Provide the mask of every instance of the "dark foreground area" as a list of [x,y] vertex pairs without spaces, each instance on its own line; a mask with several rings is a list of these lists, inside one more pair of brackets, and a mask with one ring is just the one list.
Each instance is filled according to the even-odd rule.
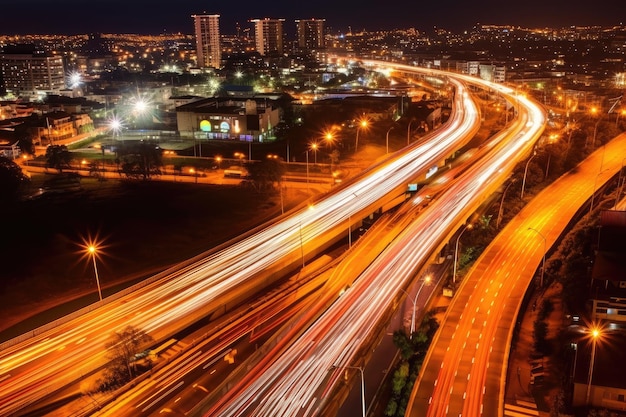
[[97,301],[97,289],[92,260],[87,255],[85,245],[91,240],[99,246],[97,264],[100,283],[105,296],[119,287],[146,277],[209,249],[280,213],[280,203],[277,196],[257,193],[243,186],[171,183],[159,181],[98,181],[91,178],[82,178],[82,190],[49,195],[0,208],[3,221],[0,279],[0,341],[9,339],[28,330],[15,325],[25,318],[36,316],[42,324],[55,318],[54,310],[48,310],[51,306],[83,297]]

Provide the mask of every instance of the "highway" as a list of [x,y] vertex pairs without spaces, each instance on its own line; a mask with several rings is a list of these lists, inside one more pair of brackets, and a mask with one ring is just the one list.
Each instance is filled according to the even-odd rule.
[[[404,224],[401,232],[366,269],[346,292],[340,297],[310,326],[310,312],[299,318],[302,324],[292,324],[293,337],[285,336],[285,340],[253,368],[233,387],[218,391],[219,400],[197,410],[197,415],[212,416],[313,416],[322,415],[335,387],[342,383],[344,371],[364,367],[366,357],[364,353],[370,346],[372,336],[377,334],[397,299],[401,297],[399,289],[405,288],[457,227],[492,193],[500,186],[514,168],[520,155],[527,155],[544,130],[545,114],[535,103],[524,97],[509,98],[519,102],[518,119],[486,149],[481,159],[465,172],[422,211],[414,212],[410,209],[404,216],[416,216],[409,225]],[[482,392],[478,389],[471,392],[473,402],[482,403]],[[438,409],[433,415],[438,416],[445,415]],[[415,211],[419,204],[413,204]],[[404,71],[412,70],[403,66]]]
[[573,172],[569,173],[542,191],[508,224],[476,262],[465,278],[432,345],[413,394],[412,408],[407,411],[407,417],[438,416],[477,416],[494,417],[502,415],[509,349],[521,303],[528,286],[539,279],[537,270],[541,265],[544,254],[557,240],[581,207],[587,203],[592,193],[620,170],[626,145],[626,135],[621,135],[594,153]]
[[0,354],[0,414],[14,413],[101,367],[108,359],[104,347],[112,333],[131,325],[146,332],[156,341],[164,340],[183,328],[208,315],[219,316],[268,284],[269,277],[314,255],[323,246],[348,229],[348,222],[357,222],[359,214],[367,213],[391,193],[406,187],[407,181],[422,175],[457,149],[477,131],[479,122],[476,106],[460,82],[456,82],[455,111],[447,123],[428,137],[429,141],[418,143],[372,167],[356,178],[343,184],[318,200],[283,217],[278,221],[254,230],[243,238],[214,252],[203,254],[178,267],[169,270],[129,294],[110,297],[74,318],[63,322],[50,329],[26,335],[18,341],[3,344]]

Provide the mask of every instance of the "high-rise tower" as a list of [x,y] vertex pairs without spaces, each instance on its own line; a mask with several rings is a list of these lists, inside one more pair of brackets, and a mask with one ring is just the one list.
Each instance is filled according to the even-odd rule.
[[194,21],[196,42],[198,66],[205,67],[220,68],[221,64],[221,44],[219,26],[219,19],[220,15],[192,15]]
[[254,19],[250,21],[255,24],[255,37],[256,49],[259,54],[264,56],[269,55],[279,55],[284,53],[284,38],[283,25],[284,19],[272,19],[266,18],[264,19]]
[[297,45],[300,50],[317,50],[325,48],[324,31],[324,19],[302,19],[295,21],[297,26]]

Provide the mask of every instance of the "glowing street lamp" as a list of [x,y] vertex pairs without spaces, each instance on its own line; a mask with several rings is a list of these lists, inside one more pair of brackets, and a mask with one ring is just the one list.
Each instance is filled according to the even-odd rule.
[[114,132],[114,137],[119,140],[119,134],[122,128],[122,122],[116,117],[114,117],[109,120],[108,125],[109,129]]
[[310,144],[310,148],[314,153],[314,165],[317,165],[317,151],[319,148],[319,146],[317,142],[314,142]]
[[368,127],[368,123],[367,119],[361,119],[360,123],[359,121],[359,126],[357,127],[355,143],[355,153],[357,152],[358,146],[359,133],[361,129],[365,129]]
[[589,369],[587,389],[586,396],[586,402],[585,400],[586,405],[589,405],[590,399],[590,395],[592,380],[595,359],[596,347],[597,341],[601,338],[602,334],[601,328],[597,325],[593,325],[592,327],[588,329],[589,333],[589,337],[591,338],[592,344],[592,348],[590,365]]
[[330,146],[334,144],[336,138],[335,138],[334,134],[330,131],[329,131],[324,134],[324,139],[327,143]]
[[96,261],[97,251],[97,247],[92,244],[87,247],[87,249],[88,255],[92,257],[93,261],[94,270],[98,291],[99,296],[99,300],[102,301],[102,294],[99,279]]
[[[597,134],[597,132],[598,126],[602,118],[598,113],[599,112],[598,108],[592,106],[591,113],[595,118],[597,115],[597,120],[594,126],[594,128],[591,146],[593,150],[595,145]],[[585,143],[585,148],[587,148],[587,140]]]
[[412,302],[413,306],[411,322],[410,333],[409,337],[412,339],[412,336],[415,331],[415,322],[416,310],[417,302],[419,298],[419,295],[424,285],[428,285],[432,279],[430,275],[426,275],[423,279],[421,284],[414,298],[410,296],[408,292],[401,288],[399,289],[407,295]]
[[78,88],[82,83],[82,78],[80,73],[78,72],[73,72],[69,74],[68,79],[69,88],[71,89]]
[[135,102],[133,107],[135,112],[139,114],[143,114],[147,111],[148,107],[148,106],[147,102],[143,99],[139,98]]

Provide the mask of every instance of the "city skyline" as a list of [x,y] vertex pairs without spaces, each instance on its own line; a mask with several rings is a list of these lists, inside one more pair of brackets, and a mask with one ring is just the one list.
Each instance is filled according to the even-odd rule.
[[324,18],[331,33],[366,30],[383,30],[412,27],[423,31],[437,27],[454,31],[468,30],[476,24],[505,25],[528,27],[607,26],[623,24],[620,18],[622,5],[620,0],[606,0],[600,8],[592,2],[578,0],[545,2],[532,0],[521,3],[504,3],[491,0],[479,2],[464,2],[457,0],[430,3],[398,2],[393,6],[373,6],[361,1],[349,0],[340,4],[326,0],[297,4],[283,0],[276,0],[270,3],[251,3],[244,5],[224,2],[217,5],[205,4],[192,0],[180,0],[174,4],[150,2],[146,0],[138,0],[131,3],[118,0],[98,0],[87,4],[78,0],[7,0],[2,7],[3,11],[0,21],[1,34],[75,34],[99,32],[106,33],[129,33],[144,34],[177,33],[192,34],[194,29],[192,14],[220,14],[220,31],[225,34],[235,34],[237,24],[243,29],[252,27],[251,19],[266,18],[281,18],[286,20],[286,28],[289,36],[295,33],[295,19]]

